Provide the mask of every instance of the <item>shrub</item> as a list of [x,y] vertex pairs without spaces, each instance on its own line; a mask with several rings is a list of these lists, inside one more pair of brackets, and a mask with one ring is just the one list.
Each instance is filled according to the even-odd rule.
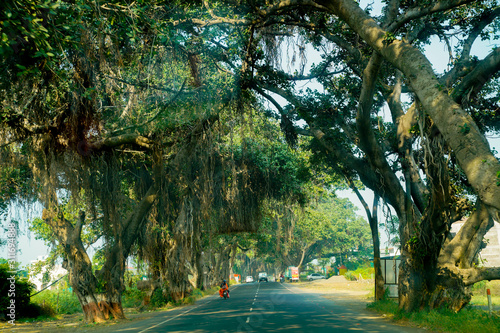
[[357,279],[361,273],[362,278],[365,279],[371,279],[373,274],[374,274],[374,268],[370,267],[361,267],[357,269],[352,273],[356,276]]
[[155,289],[151,297],[151,300],[150,305],[157,308],[165,306],[168,302],[170,300],[166,298],[163,294],[163,292],[161,288],[156,288],[158,289]]
[[[29,302],[30,304],[30,295],[34,287],[27,279],[21,278],[19,276],[15,276],[14,284],[15,290],[11,290],[11,281],[12,274],[9,273],[10,269],[8,263],[3,262],[0,266],[0,310],[8,320],[7,314],[11,311],[7,309],[13,298],[15,301],[15,307],[16,319],[23,317],[31,317]],[[13,291],[15,295],[9,296]]]
[[484,280],[479,282],[478,282],[473,285],[472,290],[474,293],[478,292],[482,293],[486,292],[486,282],[488,282]]
[[43,309],[47,312],[52,312],[56,314],[70,314],[82,312],[80,304],[77,297],[69,288],[65,290],[61,285],[58,289],[52,290],[45,290],[38,294],[32,297],[32,302],[39,305]]
[[357,279],[355,275],[352,271],[347,271],[344,275],[345,278],[350,281],[356,281]]
[[126,308],[134,307],[138,307],[142,305],[143,300],[147,293],[134,287],[130,287],[132,288],[127,288],[122,295],[122,306]]
[[202,298],[204,296],[201,290],[197,288],[192,291],[191,296],[192,296],[196,299]]

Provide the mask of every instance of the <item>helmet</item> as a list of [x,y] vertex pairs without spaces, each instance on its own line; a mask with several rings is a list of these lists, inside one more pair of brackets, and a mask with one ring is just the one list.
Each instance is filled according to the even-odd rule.
[[226,282],[225,278],[223,281],[224,282]]

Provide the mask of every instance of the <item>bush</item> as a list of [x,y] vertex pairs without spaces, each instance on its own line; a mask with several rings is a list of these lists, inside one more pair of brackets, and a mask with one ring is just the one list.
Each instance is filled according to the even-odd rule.
[[192,291],[191,296],[195,298],[196,299],[202,298],[204,296],[201,290],[197,288]]
[[142,305],[143,300],[146,295],[145,291],[140,290],[135,287],[131,287],[133,288],[127,288],[122,295],[122,306],[125,308],[138,307]]
[[357,269],[352,273],[356,276],[357,279],[361,273],[362,278],[365,279],[371,279],[374,274],[374,268],[372,267],[361,267]]
[[163,294],[163,292],[161,288],[156,288],[158,289],[155,289],[151,297],[151,301],[150,304],[152,307],[159,308],[164,306],[168,303],[169,299],[166,298]]
[[355,275],[352,271],[347,271],[344,275],[345,278],[350,281],[356,281],[357,279]]
[[[11,289],[11,281],[12,274],[9,273],[10,269],[8,263],[4,263],[0,264],[0,312],[9,320],[10,317],[6,315],[11,311],[7,308],[11,305],[11,300],[15,299],[15,309],[16,319],[23,317],[31,317],[30,297],[30,295],[34,287],[27,279],[21,278],[19,276],[15,276],[14,281],[14,285],[15,289]],[[8,295],[14,293],[12,297]]]
[[479,282],[478,282],[473,285],[472,290],[475,293],[479,292],[480,293],[485,293],[486,291],[486,282],[488,282],[484,280]]
[[76,295],[71,291],[60,286],[58,289],[52,290],[45,290],[38,294],[32,297],[32,302],[39,305],[46,313],[65,314],[70,314],[82,312],[81,306]]

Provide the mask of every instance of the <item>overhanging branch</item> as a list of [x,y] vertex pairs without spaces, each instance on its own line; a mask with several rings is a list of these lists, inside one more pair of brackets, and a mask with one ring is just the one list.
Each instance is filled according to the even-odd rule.
[[477,268],[463,269],[459,270],[460,274],[463,276],[463,280],[466,286],[469,286],[481,281],[488,280],[486,281],[496,280],[500,280],[500,267],[480,267],[482,268]]

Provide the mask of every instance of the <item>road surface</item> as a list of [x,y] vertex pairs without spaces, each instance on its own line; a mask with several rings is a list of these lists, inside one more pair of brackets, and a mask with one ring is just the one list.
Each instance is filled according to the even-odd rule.
[[315,294],[309,294],[289,284],[283,284],[276,282],[258,282],[231,287],[230,299],[224,300],[215,295],[199,300],[193,305],[162,313],[157,316],[123,327],[117,328],[116,332],[156,333],[160,332],[191,333],[226,332],[312,332],[316,333],[327,332],[429,332],[422,329],[397,326],[367,311],[359,312]]

